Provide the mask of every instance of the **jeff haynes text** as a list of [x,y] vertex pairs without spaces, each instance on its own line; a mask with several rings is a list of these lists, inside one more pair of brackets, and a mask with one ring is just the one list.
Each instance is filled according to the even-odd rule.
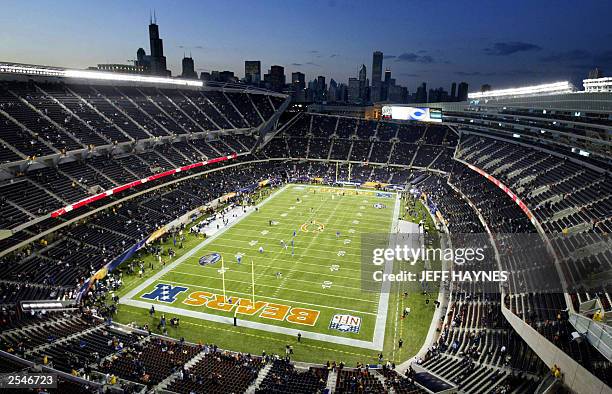
[[508,279],[508,271],[444,271],[426,270],[419,273],[405,271],[401,271],[397,273],[389,274],[379,271],[373,271],[373,278],[375,282],[435,282],[451,280],[451,281],[474,282],[506,282]]

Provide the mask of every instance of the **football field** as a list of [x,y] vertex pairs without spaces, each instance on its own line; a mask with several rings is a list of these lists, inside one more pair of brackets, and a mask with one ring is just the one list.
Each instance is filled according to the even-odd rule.
[[372,349],[382,349],[386,326],[389,298],[388,292],[362,290],[361,265],[361,238],[364,233],[391,233],[399,211],[399,198],[395,193],[291,184],[278,190],[252,210],[220,230],[206,240],[202,239],[195,246],[162,269],[133,288],[121,298],[121,304],[147,309],[154,305],[157,311],[231,325],[236,317],[238,326],[282,334],[297,335],[326,342]]

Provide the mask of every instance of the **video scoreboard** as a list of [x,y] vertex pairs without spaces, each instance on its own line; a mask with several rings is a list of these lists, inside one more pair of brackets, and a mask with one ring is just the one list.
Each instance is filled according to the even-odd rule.
[[442,110],[435,108],[426,108],[403,106],[382,106],[382,119],[392,120],[409,121],[433,122],[442,123]]

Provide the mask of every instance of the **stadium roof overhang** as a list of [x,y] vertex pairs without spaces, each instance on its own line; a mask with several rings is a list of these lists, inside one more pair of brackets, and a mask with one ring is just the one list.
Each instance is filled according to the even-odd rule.
[[187,87],[203,87],[203,81],[174,78],[168,78],[156,76],[127,74],[89,70],[81,70],[42,66],[31,65],[12,63],[0,63],[0,73],[5,74],[48,77],[54,77],[74,79],[111,81],[122,82],[135,82],[157,84],[162,84]]

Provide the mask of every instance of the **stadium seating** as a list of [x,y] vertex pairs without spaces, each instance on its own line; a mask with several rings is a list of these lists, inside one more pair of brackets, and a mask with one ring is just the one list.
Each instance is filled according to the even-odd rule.
[[270,369],[256,391],[256,394],[279,394],[283,393],[302,394],[324,391],[328,378],[328,370],[324,368],[311,367],[305,371],[300,371],[295,368],[293,364],[284,360],[274,360]]
[[[565,311],[571,306],[577,310],[584,301],[597,300],[606,312],[612,311],[612,298],[606,285],[586,286],[584,281],[612,267],[612,252],[606,248],[605,238],[612,228],[612,185],[609,172],[586,160],[573,159],[554,147],[507,140],[466,126],[458,136],[455,130],[440,124],[405,124],[303,112],[282,124],[269,141],[255,130],[274,116],[286,99],[274,95],[230,89],[220,90],[163,89],[155,87],[44,83],[31,81],[0,83],[0,164],[10,169],[0,183],[0,228],[16,230],[0,242],[0,260],[1,348],[23,360],[1,358],[2,372],[23,370],[46,356],[56,370],[83,375],[87,369],[119,377],[127,391],[142,385],[183,393],[225,393],[231,386],[236,392],[277,393],[310,393],[324,390],[332,381],[336,392],[421,393],[439,377],[467,392],[534,392],[548,368],[503,317],[502,305],[610,386],[611,364],[587,341],[576,341]],[[303,369],[288,361],[234,353],[127,331],[80,314],[66,315],[59,313],[17,315],[14,306],[22,300],[73,300],[77,288],[96,271],[160,227],[186,213],[265,179],[302,182],[313,179],[327,184],[347,182],[391,184],[418,191],[432,215],[440,215],[454,245],[461,245],[473,234],[494,234],[487,253],[498,250],[502,267],[513,272],[502,298],[500,287],[492,283],[451,283],[449,304],[440,327],[440,337],[419,364],[427,373],[410,370],[341,368],[333,371],[313,365]],[[241,155],[228,162],[212,164],[147,182],[143,187],[126,190],[57,217],[48,217],[52,211],[109,189],[179,167],[233,154]],[[531,220],[506,192],[464,164],[468,163],[498,179],[525,204],[535,219]],[[549,254],[544,241],[549,240],[562,268],[559,272],[531,261],[528,255]],[[580,134],[600,135],[599,125],[611,125],[608,119],[593,117],[584,128],[570,131]],[[563,291],[534,292],[545,280],[568,283],[567,298]],[[63,392],[86,392],[92,387],[64,378],[59,382]],[[538,114],[537,119],[517,124],[545,125],[567,133],[567,125],[551,125],[547,114]],[[529,248],[518,248],[514,234],[542,237]],[[536,117],[521,110],[503,109],[500,120],[509,121],[512,116]]]

